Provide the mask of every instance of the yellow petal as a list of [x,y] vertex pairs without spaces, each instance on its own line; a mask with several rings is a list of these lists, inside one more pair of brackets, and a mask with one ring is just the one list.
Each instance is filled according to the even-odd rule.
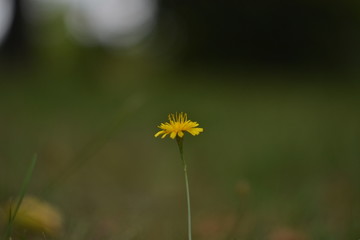
[[190,128],[192,129],[188,129],[187,131],[194,136],[198,135],[200,132],[203,132],[203,128]]
[[173,140],[176,136],[178,134],[175,132],[171,132],[170,136]]
[[158,132],[153,136],[156,137],[157,137],[162,134],[166,132],[162,130]]
[[199,135],[202,131],[203,133],[203,128],[198,128],[196,127],[200,125],[199,124],[190,120],[188,120],[187,115],[187,114],[182,112],[178,113],[173,114],[169,114],[168,117],[169,122],[161,123],[158,127],[162,130],[155,134],[155,137],[162,135],[161,137],[164,138],[168,135],[170,135],[170,138],[174,139],[178,136],[182,138],[184,136],[184,132],[186,131],[190,133],[190,134],[194,136]]

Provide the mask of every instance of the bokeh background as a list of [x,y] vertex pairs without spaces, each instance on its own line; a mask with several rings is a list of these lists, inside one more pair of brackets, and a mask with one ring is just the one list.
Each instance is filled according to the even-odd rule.
[[182,167],[176,143],[169,139],[154,139],[158,124],[167,120],[167,114],[174,112],[187,112],[191,120],[198,121],[205,131],[197,137],[185,136],[184,149],[189,169],[192,200],[194,239],[218,240],[251,239],[283,240],[340,239],[360,239],[360,107],[360,3],[355,1],[297,0],[293,1],[259,0],[252,1],[126,0],[0,0],[0,201],[3,206],[18,195],[26,171],[35,152],[39,157],[27,192],[57,208],[63,219],[62,230],[54,236],[30,235],[26,229],[19,229],[21,239],[65,239],[70,240],[95,239],[186,239],[186,201]]

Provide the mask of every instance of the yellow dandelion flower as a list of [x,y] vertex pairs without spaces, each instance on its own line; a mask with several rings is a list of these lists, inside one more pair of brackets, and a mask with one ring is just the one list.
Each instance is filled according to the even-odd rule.
[[187,119],[187,114],[181,112],[180,114],[176,113],[177,114],[169,114],[168,116],[169,122],[162,123],[158,127],[163,130],[156,132],[155,137],[162,135],[162,138],[164,138],[169,134],[170,134],[170,138],[175,139],[177,136],[181,138],[184,136],[184,131],[186,131],[190,133],[190,134],[194,136],[199,135],[202,131],[203,133],[203,128],[198,128],[199,124],[190,120]]

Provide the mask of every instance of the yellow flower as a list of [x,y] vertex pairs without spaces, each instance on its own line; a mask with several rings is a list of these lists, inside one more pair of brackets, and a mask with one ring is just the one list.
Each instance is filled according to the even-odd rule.
[[175,139],[176,136],[179,136],[181,139],[184,135],[184,131],[188,132],[194,136],[199,135],[202,131],[203,133],[203,128],[198,128],[199,124],[190,120],[187,119],[187,114],[185,113],[179,113],[181,114],[175,113],[177,114],[169,114],[168,118],[170,122],[163,123],[162,122],[160,126],[157,126],[162,130],[156,133],[155,138],[162,134],[162,138],[164,138],[169,134],[172,139]]
[[[37,198],[30,196],[25,196],[15,218],[15,232],[19,233],[25,231],[30,234],[45,234],[54,237],[60,235],[63,225],[63,221],[62,217],[60,213],[55,207],[48,203]],[[9,203],[6,208],[6,213],[5,219],[9,219],[9,214],[16,208],[14,203]]]

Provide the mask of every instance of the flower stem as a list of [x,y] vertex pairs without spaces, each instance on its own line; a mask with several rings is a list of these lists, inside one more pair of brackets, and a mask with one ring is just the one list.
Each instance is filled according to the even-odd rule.
[[187,204],[188,222],[188,239],[190,240],[192,239],[191,222],[191,214],[190,199],[190,195],[188,178],[187,171],[187,166],[183,156],[183,138],[177,136],[176,138],[179,149],[180,155],[183,165],[184,172],[185,178],[186,192]]

